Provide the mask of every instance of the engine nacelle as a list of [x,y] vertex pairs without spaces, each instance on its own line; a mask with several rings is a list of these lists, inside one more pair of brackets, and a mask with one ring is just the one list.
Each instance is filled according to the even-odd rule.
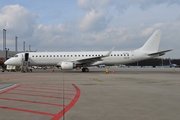
[[61,69],[64,70],[72,70],[75,66],[73,62],[62,62],[61,65]]

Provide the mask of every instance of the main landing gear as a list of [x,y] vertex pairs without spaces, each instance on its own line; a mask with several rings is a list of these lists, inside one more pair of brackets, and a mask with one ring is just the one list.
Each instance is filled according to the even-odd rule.
[[82,72],[89,72],[89,69],[87,68],[82,68]]

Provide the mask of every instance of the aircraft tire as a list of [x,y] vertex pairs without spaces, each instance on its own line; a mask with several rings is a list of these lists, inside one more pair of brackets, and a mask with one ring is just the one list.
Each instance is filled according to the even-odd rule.
[[87,68],[82,68],[82,72],[89,72],[89,69]]
[[89,69],[87,68],[85,68],[85,72],[89,72]]

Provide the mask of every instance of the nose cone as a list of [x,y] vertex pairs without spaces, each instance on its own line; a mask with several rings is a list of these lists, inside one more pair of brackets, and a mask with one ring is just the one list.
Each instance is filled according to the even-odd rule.
[[10,60],[7,60],[3,63],[6,65],[10,65]]
[[13,57],[9,59],[4,62],[5,65],[7,65],[20,66],[21,64],[21,62],[19,58],[18,58]]
[[19,63],[18,59],[12,57],[12,58],[9,59],[4,62],[5,65],[14,65],[15,66],[20,64],[20,61]]

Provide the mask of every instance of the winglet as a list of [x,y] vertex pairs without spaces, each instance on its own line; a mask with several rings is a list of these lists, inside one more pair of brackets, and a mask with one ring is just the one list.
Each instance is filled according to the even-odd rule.
[[103,57],[107,57],[110,56],[110,55],[114,49],[114,46],[107,54],[103,55]]

